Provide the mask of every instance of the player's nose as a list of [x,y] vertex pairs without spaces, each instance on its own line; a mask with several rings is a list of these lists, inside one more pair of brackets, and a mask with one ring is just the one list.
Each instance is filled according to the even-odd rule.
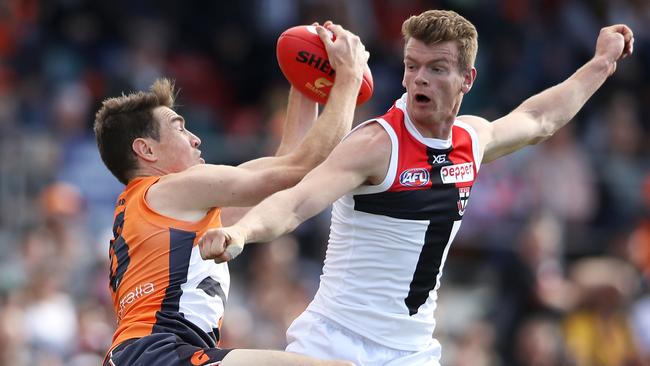
[[422,70],[419,70],[415,76],[414,82],[418,85],[428,85],[428,81],[424,75]]
[[191,145],[195,148],[198,148],[201,144],[201,139],[197,136],[191,133],[190,134],[190,141]]

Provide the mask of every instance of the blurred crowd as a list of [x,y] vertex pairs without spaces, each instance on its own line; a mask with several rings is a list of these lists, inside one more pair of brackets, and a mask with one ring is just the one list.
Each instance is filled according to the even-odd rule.
[[[172,77],[181,90],[179,111],[202,141],[203,155],[209,163],[234,164],[274,152],[283,119],[288,86],[277,65],[274,50],[277,37],[287,27],[331,19],[360,35],[370,53],[376,92],[370,102],[357,109],[356,123],[384,112],[402,93],[401,22],[409,16],[433,7],[456,10],[475,24],[479,32],[478,79],[460,111],[493,119],[510,111],[525,98],[564,79],[592,56],[600,27],[616,23],[627,23],[635,32],[635,54],[618,65],[617,73],[597,92],[573,122],[548,141],[482,167],[462,229],[447,260],[436,315],[438,323],[435,335],[443,345],[443,365],[623,366],[650,365],[650,11],[648,0],[412,0],[332,0],[160,1],[0,0],[0,365],[98,365],[109,345],[115,324],[108,288],[108,248],[114,203],[122,187],[101,164],[92,133],[93,115],[104,97],[147,88],[157,76]],[[286,327],[306,306],[317,288],[328,232],[328,211],[301,225],[296,232],[268,244],[253,244],[231,266],[233,281],[223,327],[223,347],[284,348]]]

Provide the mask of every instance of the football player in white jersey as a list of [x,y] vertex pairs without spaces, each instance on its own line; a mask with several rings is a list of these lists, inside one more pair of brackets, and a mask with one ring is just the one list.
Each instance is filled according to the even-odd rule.
[[432,338],[435,321],[433,316],[441,272],[451,243],[458,229],[480,165],[546,139],[571,120],[592,95],[616,71],[617,62],[633,52],[633,32],[625,25],[614,25],[602,28],[597,38],[594,56],[566,80],[526,100],[512,112],[492,122],[476,116],[457,116],[464,94],[469,92],[476,77],[477,31],[469,21],[452,11],[430,10],[404,21],[402,31],[405,39],[403,85],[407,91],[385,115],[362,124],[337,146],[325,162],[310,173],[295,187],[276,193],[258,205],[233,226],[208,231],[200,240],[202,258],[225,262],[240,253],[245,243],[269,241],[291,230],[334,202],[330,238],[318,293],[306,311],[292,324],[287,333],[289,351],[327,358],[346,359],[361,365],[438,365],[441,353],[439,343]]

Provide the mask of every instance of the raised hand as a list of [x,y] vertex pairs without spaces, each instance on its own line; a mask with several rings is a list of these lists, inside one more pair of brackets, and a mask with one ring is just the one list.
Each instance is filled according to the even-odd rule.
[[618,24],[602,28],[597,40],[595,55],[596,58],[601,57],[608,61],[609,66],[609,75],[613,74],[616,69],[616,62],[621,59],[630,55],[633,53],[633,48],[634,38],[632,30],[627,26],[622,24]]
[[[323,42],[327,51],[330,64],[337,74],[348,73],[357,76],[360,80],[367,65],[369,54],[365,49],[365,47],[358,36],[346,30],[341,26],[333,23],[330,21],[326,21],[323,26],[316,25],[316,31]],[[335,39],[331,40],[333,32]]]

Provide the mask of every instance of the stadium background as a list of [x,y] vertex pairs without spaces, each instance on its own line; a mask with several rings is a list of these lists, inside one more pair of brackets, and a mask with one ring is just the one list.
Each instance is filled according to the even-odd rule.
[[[571,124],[543,145],[532,147],[482,168],[462,229],[448,259],[440,295],[436,335],[443,343],[443,365],[650,365],[650,169],[650,2],[643,0],[566,0],[348,1],[338,0],[162,1],[0,0],[0,365],[97,365],[110,343],[114,323],[107,286],[107,251],[114,201],[122,188],[100,163],[91,129],[94,113],[104,97],[145,88],[158,76],[172,77],[181,89],[179,112],[185,116],[189,128],[201,137],[203,154],[208,162],[234,164],[275,151],[288,87],[276,63],[274,51],[276,37],[289,26],[332,19],[360,35],[371,55],[370,64],[375,80],[375,97],[356,112],[357,122],[382,113],[401,93],[401,21],[430,7],[456,10],[472,21],[479,31],[478,80],[460,112],[493,119],[509,111],[526,97],[564,79],[592,56],[598,29],[607,24],[626,23],[636,32],[635,55],[619,64],[617,72],[588,103]],[[316,288],[328,232],[329,217],[327,211],[302,225],[295,233],[268,244],[254,244],[232,264],[233,284],[224,322],[224,347],[283,348],[285,328],[307,305]]]

